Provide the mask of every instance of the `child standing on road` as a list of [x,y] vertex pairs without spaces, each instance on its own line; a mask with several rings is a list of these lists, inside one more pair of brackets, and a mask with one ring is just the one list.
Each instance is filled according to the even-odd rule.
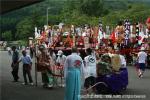
[[26,75],[28,75],[29,81],[31,86],[32,84],[33,86],[33,81],[31,75],[31,71],[32,61],[30,55],[27,55],[25,50],[23,50],[22,53],[23,56],[20,58],[19,62],[21,62],[22,60],[23,66],[23,73],[24,81],[23,85],[27,85],[28,84]]

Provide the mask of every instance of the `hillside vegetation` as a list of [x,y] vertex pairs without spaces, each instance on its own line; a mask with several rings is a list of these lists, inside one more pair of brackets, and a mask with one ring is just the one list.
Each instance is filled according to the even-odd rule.
[[99,19],[101,19],[104,26],[106,25],[115,26],[119,20],[123,20],[127,18],[133,23],[139,21],[145,23],[146,18],[150,15],[150,0],[45,0],[45,1],[17,10],[11,12],[3,15],[1,15],[1,20],[0,18],[1,24],[1,33],[3,38],[1,39],[6,40],[15,40],[28,39],[29,36],[33,36],[34,34],[34,26],[41,27],[47,23],[46,16],[46,12],[48,7],[49,8],[48,12],[49,20],[49,25],[59,24],[57,23],[62,22],[63,22],[69,25],[71,24],[78,25],[90,24],[91,25],[98,25]]

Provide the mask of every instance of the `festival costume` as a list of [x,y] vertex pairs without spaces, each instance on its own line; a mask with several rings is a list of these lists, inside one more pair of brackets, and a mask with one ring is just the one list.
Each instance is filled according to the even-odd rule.
[[37,70],[41,72],[42,78],[42,82],[45,84],[42,86],[47,87],[49,83],[49,79],[47,73],[52,73],[50,67],[50,58],[48,54],[42,54],[42,52],[39,56],[38,60],[37,69]]
[[84,86],[85,88],[89,88],[90,84],[91,86],[95,84],[96,70],[96,59],[94,55],[89,55],[85,57],[84,60],[85,63],[84,72],[85,81]]
[[66,86],[65,91],[65,100],[80,100],[80,96],[81,84],[81,74],[83,70],[84,65],[83,64],[82,58],[81,57],[76,54],[78,53],[72,53],[72,54],[68,56],[65,62],[65,66],[64,64],[65,70],[65,75],[64,73],[65,77]]

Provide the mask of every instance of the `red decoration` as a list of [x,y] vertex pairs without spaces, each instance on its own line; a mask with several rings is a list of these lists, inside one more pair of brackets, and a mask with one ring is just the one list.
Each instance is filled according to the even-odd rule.
[[72,47],[73,45],[73,41],[71,37],[70,38],[70,34],[69,34],[66,39],[64,43],[64,46],[67,42],[68,43],[70,44],[68,45]]
[[114,44],[116,41],[115,32],[113,31],[110,36],[110,38]]
[[141,40],[143,38],[140,36],[138,36],[138,40]]
[[147,19],[146,23],[150,23],[150,17],[148,18]]
[[147,18],[146,22],[148,30],[150,30],[150,17],[148,18]]

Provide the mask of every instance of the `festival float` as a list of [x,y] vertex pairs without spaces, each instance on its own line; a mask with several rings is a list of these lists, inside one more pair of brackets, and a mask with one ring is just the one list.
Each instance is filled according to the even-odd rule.
[[[126,89],[128,84],[128,73],[127,68],[120,68],[118,57],[119,56],[115,55],[112,57],[108,56],[110,55],[105,55],[103,54],[107,54],[108,47],[110,47],[114,46],[114,50],[119,50],[121,54],[125,54],[127,55],[131,53],[135,53],[139,52],[139,49],[135,48],[136,49],[127,46],[131,43],[135,44],[133,43],[136,41],[131,40],[132,36],[137,41],[141,41],[139,40],[140,32],[141,28],[139,23],[136,23],[135,26],[131,27],[130,24],[129,20],[125,20],[124,23],[119,23],[111,34],[106,39],[106,34],[102,27],[102,24],[97,27],[92,27],[86,26],[82,28],[73,25],[69,26],[63,24],[62,26],[58,25],[50,26],[45,26],[43,30],[41,31],[36,28],[35,29],[35,38],[37,45],[43,44],[47,47],[45,48],[49,48],[54,49],[55,53],[59,50],[63,51],[65,55],[69,55],[71,52],[71,47],[76,46],[80,53],[80,55],[83,59],[86,55],[85,50],[87,48],[93,48],[96,52],[96,54],[101,55],[101,57],[102,61],[97,63],[97,73],[96,84],[92,87],[96,87],[97,93],[112,92],[118,93]],[[150,18],[146,23],[148,27],[149,31],[150,29]]]
[[[146,22],[147,28],[148,33],[147,31],[148,34],[148,41],[147,41],[150,45],[150,16],[149,18],[147,18]],[[150,68],[150,48],[149,46],[148,51],[147,63],[147,67]]]
[[95,49],[97,45],[98,48],[97,41],[97,36],[98,30],[95,30],[99,28],[94,28],[94,30],[90,29],[92,28],[81,29],[75,30],[75,26],[74,25],[68,26],[63,25],[60,29],[60,27],[55,25],[56,26],[51,26],[51,29],[50,26],[43,28],[45,29],[41,32],[35,28],[35,39],[37,44],[39,45],[44,43],[45,45],[46,43],[47,48],[51,48],[57,52],[59,50],[61,50],[67,55],[71,53],[71,48],[74,46],[76,46],[80,52],[82,57],[83,56],[85,55],[85,49],[87,48],[91,48]]
[[[98,94],[115,93],[120,93],[125,90],[126,90],[126,89],[128,85],[128,73],[127,68],[120,68],[120,60],[117,59],[120,58],[114,55],[113,58],[111,57],[107,54],[106,54],[101,57],[101,61],[99,63],[98,61],[97,68],[97,73],[96,82],[97,84],[95,86],[96,89]],[[111,62],[114,60],[115,60],[115,62]],[[116,67],[111,67],[114,66]]]

